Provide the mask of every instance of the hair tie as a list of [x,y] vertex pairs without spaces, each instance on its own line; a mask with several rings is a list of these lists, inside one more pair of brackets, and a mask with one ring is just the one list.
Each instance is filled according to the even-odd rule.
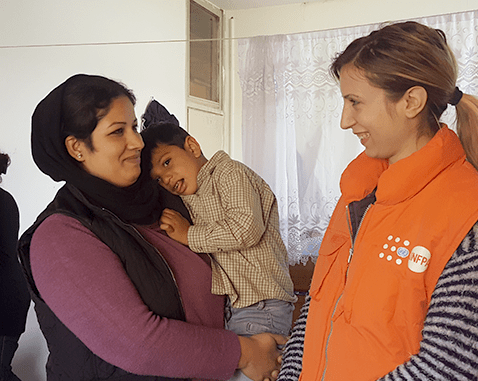
[[458,86],[457,88],[456,86],[453,94],[449,102],[448,103],[454,106],[456,106],[460,101],[463,95],[463,92],[459,90]]

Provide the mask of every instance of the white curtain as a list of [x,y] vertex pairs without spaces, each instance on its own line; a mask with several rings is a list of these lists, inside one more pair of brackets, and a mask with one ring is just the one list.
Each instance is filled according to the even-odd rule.
[[[381,27],[376,24],[363,26],[289,35],[264,36],[238,40],[239,72],[243,97],[243,161],[264,178],[272,188],[278,198],[282,237],[288,249],[290,264],[304,263],[311,257],[316,256],[331,214],[340,195],[339,186],[340,175],[348,163],[362,151],[361,145],[351,133],[340,129],[340,119],[343,102],[338,85],[329,74],[329,66],[336,54],[344,50],[351,41]],[[473,11],[423,18],[415,20],[444,31],[457,59],[459,66],[459,86],[465,93],[478,94],[478,11]],[[442,119],[450,124],[454,118],[454,109],[449,108]]]

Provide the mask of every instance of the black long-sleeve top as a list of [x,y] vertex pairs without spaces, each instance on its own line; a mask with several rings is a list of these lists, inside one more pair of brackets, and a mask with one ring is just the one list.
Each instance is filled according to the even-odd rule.
[[16,250],[19,228],[19,211],[16,203],[11,194],[0,188],[0,336],[17,336],[24,332],[26,323],[27,314],[30,303],[30,297],[25,279],[19,263]]

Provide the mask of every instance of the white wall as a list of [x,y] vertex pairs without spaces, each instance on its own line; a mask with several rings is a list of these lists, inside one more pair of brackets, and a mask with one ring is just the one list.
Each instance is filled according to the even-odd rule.
[[[339,28],[391,21],[396,21],[420,17],[467,11],[478,9],[478,0],[356,0],[324,0],[315,2],[305,2],[296,4],[241,10],[226,11],[226,17],[232,25],[231,35],[235,38],[253,37],[253,36],[297,33]],[[235,111],[232,131],[234,146],[232,150],[236,159],[241,159],[241,99],[240,84],[235,70],[231,71],[236,77],[234,82],[233,105]]]
[[[32,160],[30,150],[30,118],[37,103],[51,90],[70,76],[79,72],[103,75],[120,80],[133,89],[138,99],[136,114],[139,119],[151,95],[164,104],[182,122],[186,122],[185,88],[186,72],[186,43],[129,44],[121,45],[112,44],[118,42],[137,42],[157,40],[186,40],[187,0],[80,0],[0,0],[0,150],[11,155],[12,163],[3,179],[2,186],[13,194],[19,206],[21,217],[21,231],[25,230],[53,197],[59,186],[38,170]],[[37,381],[45,379],[44,370],[46,347],[31,309],[27,326],[27,332],[22,336],[19,349],[14,360],[14,369],[23,381]],[[32,47],[27,45],[84,44],[88,43],[107,43],[103,45]]]

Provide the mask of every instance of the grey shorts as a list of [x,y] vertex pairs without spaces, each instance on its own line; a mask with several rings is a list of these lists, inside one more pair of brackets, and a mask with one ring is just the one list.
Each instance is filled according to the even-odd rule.
[[232,308],[227,298],[225,314],[225,327],[239,335],[246,336],[250,336],[255,334],[267,332],[286,336],[289,335],[291,327],[294,307],[293,303],[274,299],[263,300],[250,306],[243,308]]

